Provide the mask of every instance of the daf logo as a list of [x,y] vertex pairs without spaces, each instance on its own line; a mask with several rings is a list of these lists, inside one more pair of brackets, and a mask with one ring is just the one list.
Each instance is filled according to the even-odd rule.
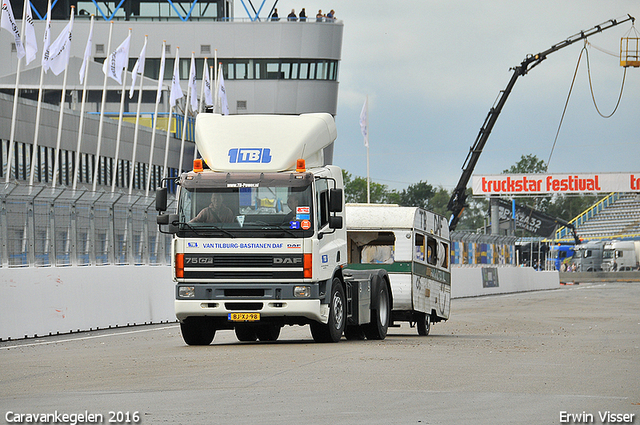
[[276,264],[302,264],[302,259],[300,258],[282,257],[284,258],[273,258],[273,263]]

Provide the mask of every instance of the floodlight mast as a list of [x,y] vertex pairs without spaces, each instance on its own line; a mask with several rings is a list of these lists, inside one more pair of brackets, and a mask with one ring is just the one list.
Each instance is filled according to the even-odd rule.
[[554,45],[548,49],[535,55],[529,55],[517,66],[511,69],[513,73],[505,89],[501,91],[496,102],[489,112],[474,143],[470,149],[462,168],[463,172],[456,187],[453,192],[447,207],[452,213],[449,222],[450,231],[455,230],[466,204],[466,188],[479,158],[502,109],[518,78],[525,75],[532,69],[541,63],[550,54],[572,44],[625,22],[630,21],[635,22],[635,18],[630,15],[620,20],[613,19],[596,26],[589,30],[580,32]]

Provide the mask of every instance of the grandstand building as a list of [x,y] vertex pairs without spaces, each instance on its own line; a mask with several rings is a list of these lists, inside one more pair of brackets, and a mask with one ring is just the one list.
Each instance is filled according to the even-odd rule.
[[[108,2],[66,0],[55,2],[52,12],[51,34],[54,39],[68,22],[71,6],[76,6],[70,62],[67,77],[62,144],[57,148],[56,137],[63,76],[45,73],[41,125],[36,160],[35,183],[52,184],[56,152],[60,167],[56,177],[58,185],[70,185],[76,170],[80,170],[80,183],[92,185],[94,167],[98,167],[98,186],[109,186],[115,173],[117,188],[154,189],[162,172],[165,150],[170,152],[168,160],[169,175],[190,167],[194,149],[188,128],[183,164],[178,164],[185,98],[177,106],[167,149],[165,149],[165,132],[160,131],[151,155],[151,115],[154,110],[162,47],[165,40],[166,63],[163,78],[165,90],[159,105],[160,117],[168,113],[168,90],[176,54],[179,47],[179,72],[182,89],[186,94],[192,51],[195,57],[199,96],[205,58],[212,67],[215,59],[221,64],[230,114],[272,113],[293,114],[316,112],[336,114],[343,28],[342,21],[311,20],[302,22],[277,21],[269,19],[270,11],[263,1],[257,13],[250,13],[245,1],[241,0],[247,18],[234,17],[234,0],[196,0],[186,9],[184,4],[167,0]],[[15,143],[9,143],[17,63],[16,47],[12,36],[6,31],[0,31],[0,125],[3,164],[1,178],[19,181],[29,180],[33,146],[36,108],[40,82],[40,63],[47,5],[46,0],[32,0],[32,11],[39,50],[37,59],[26,66],[22,63]],[[112,118],[106,120],[101,150],[97,153],[99,117],[104,77],[100,67],[103,61],[127,36],[130,28],[132,33],[128,69],[132,70],[147,34],[148,38],[141,109],[147,126],[141,130],[135,159],[132,155],[133,124],[138,98],[137,87],[132,99],[125,95],[124,114],[129,122],[122,125],[122,142],[116,158],[117,119],[123,87],[109,78],[107,87],[105,114]],[[95,15],[88,80],[85,121],[79,163],[75,165],[82,92],[78,72],[83,58],[90,27],[90,15]],[[12,0],[12,6],[19,27],[21,27],[22,0]],[[7,169],[8,151],[13,148],[11,168]],[[124,89],[129,90],[132,75],[128,72]],[[136,177],[129,183],[132,166]],[[147,179],[148,167],[152,167],[151,180]],[[113,33],[109,47],[110,26]]]

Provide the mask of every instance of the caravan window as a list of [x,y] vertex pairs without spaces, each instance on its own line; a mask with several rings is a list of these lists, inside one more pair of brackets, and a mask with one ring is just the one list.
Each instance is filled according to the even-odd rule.
[[348,237],[349,241],[349,263],[372,264],[393,264],[395,259],[395,235],[391,232],[350,232]]

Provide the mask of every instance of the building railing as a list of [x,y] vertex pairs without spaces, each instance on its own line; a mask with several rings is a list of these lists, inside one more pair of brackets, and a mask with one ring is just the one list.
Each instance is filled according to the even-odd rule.
[[151,196],[105,191],[93,192],[85,189],[55,188],[48,186],[29,186],[9,182],[0,188],[0,258],[2,267],[29,267],[111,265],[160,265],[169,263],[171,236],[160,233],[156,223],[155,198]]
[[[620,197],[620,193],[610,193],[610,194],[594,205],[570,221],[573,225],[577,228],[602,210],[615,202]],[[569,229],[565,227],[560,227],[556,232],[555,239],[557,240],[571,237],[572,241],[572,236]]]

